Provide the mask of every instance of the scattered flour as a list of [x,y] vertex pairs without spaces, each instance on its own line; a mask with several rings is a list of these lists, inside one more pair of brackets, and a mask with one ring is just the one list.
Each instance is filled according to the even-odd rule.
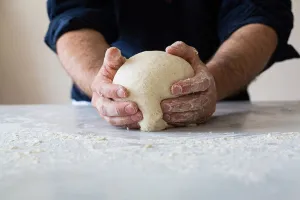
[[59,165],[79,165],[84,162],[88,162],[105,167],[109,167],[110,163],[117,161],[124,162],[122,161],[131,162],[132,166],[140,169],[144,169],[148,171],[155,170],[159,171],[162,168],[167,169],[176,173],[195,173],[201,171],[205,171],[209,173],[215,173],[224,176],[232,176],[247,182],[260,181],[275,169],[279,169],[292,160],[300,160],[300,133],[293,132],[287,133],[273,133],[257,135],[252,135],[240,137],[234,134],[226,134],[215,137],[204,137],[201,134],[197,136],[189,135],[185,137],[163,136],[155,137],[144,139],[137,139],[117,137],[107,137],[100,136],[94,133],[82,135],[78,134],[71,134],[63,132],[50,132],[49,130],[41,128],[23,128],[17,131],[1,133],[0,146],[0,177],[28,168],[35,168],[46,170]]
[[[170,174],[188,176],[200,174],[212,177],[222,177],[240,180],[244,183],[259,182],[278,175],[290,166],[300,166],[300,132],[271,132],[264,134],[241,133],[229,131],[221,134],[215,132],[194,132],[188,131],[182,134],[175,133],[141,133],[137,131],[121,130],[109,128],[99,122],[98,116],[92,114],[94,110],[81,107],[76,110],[69,108],[65,110],[59,107],[59,113],[63,113],[59,119],[60,114],[52,114],[50,118],[43,116],[43,110],[39,110],[35,113],[25,111],[24,117],[15,119],[13,114],[5,112],[5,119],[1,117],[1,109],[0,113],[0,180],[14,174],[20,174],[27,170],[38,170],[39,172],[62,168],[67,170],[77,168],[89,170],[89,167],[105,170],[128,166],[129,170],[155,174]],[[252,115],[246,114],[249,119],[244,123],[249,126],[248,122],[253,124]],[[216,127],[226,123],[221,119]],[[237,119],[245,120],[238,114]],[[294,124],[299,124],[296,120]]]

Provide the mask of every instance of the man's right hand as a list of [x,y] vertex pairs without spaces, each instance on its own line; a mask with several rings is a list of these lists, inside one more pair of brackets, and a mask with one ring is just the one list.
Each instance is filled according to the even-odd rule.
[[119,85],[113,84],[113,80],[116,73],[119,68],[123,65],[126,60],[121,54],[120,50],[114,47],[111,47],[106,51],[102,67],[100,69],[93,82],[91,87],[92,91],[92,104],[98,111],[101,117],[103,117],[106,121],[112,125],[122,127],[127,127],[133,129],[139,128],[138,122],[142,120],[143,117],[141,112],[140,112],[136,103],[127,101],[122,101],[122,98],[128,97],[129,93],[124,87]]

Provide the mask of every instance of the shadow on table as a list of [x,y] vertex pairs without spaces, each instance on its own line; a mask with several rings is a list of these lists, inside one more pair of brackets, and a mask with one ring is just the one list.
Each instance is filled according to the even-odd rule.
[[213,132],[222,133],[261,133],[268,132],[287,131],[291,129],[300,131],[297,127],[300,123],[300,119],[299,104],[287,104],[286,106],[282,105],[268,105],[252,105],[251,106],[242,108],[242,107],[235,109],[235,111],[231,111],[227,108],[221,108],[208,122],[192,127],[172,128],[164,131],[168,133],[172,132],[191,133],[215,133]]
[[196,126],[182,127],[171,128],[164,131],[164,132],[168,133],[169,132],[175,133],[173,132],[179,132],[184,133],[182,132],[197,133],[201,132],[205,133],[216,132],[214,131],[221,132],[235,132],[239,130],[243,130],[243,127],[248,115],[249,115],[250,111],[240,111],[242,112],[234,113],[229,113],[217,116],[214,116],[207,122]]

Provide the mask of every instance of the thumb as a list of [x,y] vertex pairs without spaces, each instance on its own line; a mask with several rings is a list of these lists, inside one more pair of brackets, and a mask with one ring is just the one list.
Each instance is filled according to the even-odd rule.
[[107,78],[112,81],[118,69],[125,63],[126,59],[126,58],[121,55],[121,51],[117,48],[115,47],[111,47],[106,51],[104,59],[103,64],[99,72],[100,74],[101,75]]
[[107,98],[122,98],[127,96],[128,95],[128,91],[124,87],[119,85],[113,84],[113,80],[115,75],[120,67],[123,65],[126,60],[121,54],[120,50],[114,47],[111,47],[106,51],[102,67],[100,69],[91,86],[92,90],[101,96],[103,96]]

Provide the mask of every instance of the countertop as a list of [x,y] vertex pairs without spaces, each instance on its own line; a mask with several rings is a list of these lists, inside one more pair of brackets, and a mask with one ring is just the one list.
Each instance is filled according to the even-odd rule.
[[94,200],[124,200],[180,199],[231,200],[250,200],[271,199],[298,200],[300,196],[300,102],[260,103],[239,103],[222,103],[218,104],[216,113],[208,123],[194,127],[179,128],[150,133],[116,128],[111,126],[100,118],[94,108],[89,105],[80,106],[64,105],[36,105],[0,106],[0,200],[18,200],[22,199],[39,200]]

